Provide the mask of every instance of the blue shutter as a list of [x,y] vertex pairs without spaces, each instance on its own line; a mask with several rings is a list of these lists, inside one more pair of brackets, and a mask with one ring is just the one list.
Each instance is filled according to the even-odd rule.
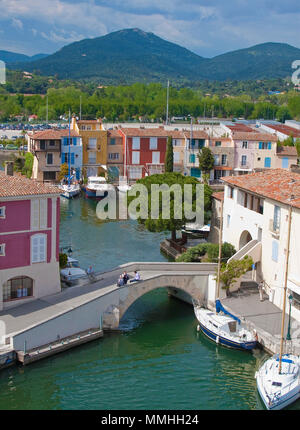
[[288,168],[289,164],[289,160],[288,157],[283,157],[282,160],[282,168]]
[[199,168],[191,168],[191,176],[198,178],[202,177],[201,176],[201,172]]
[[71,153],[71,164],[73,165],[75,162],[75,154],[73,153]]
[[64,137],[64,141],[63,142],[64,146],[67,146],[68,144],[68,138]]
[[190,155],[189,159],[190,163],[195,163],[195,154],[190,154]]
[[262,142],[259,142],[259,149],[262,149]]
[[271,142],[268,142],[268,149],[271,150],[272,149],[272,145]]
[[61,155],[61,164],[64,164],[65,155],[66,154],[62,152]]
[[272,260],[276,262],[278,262],[278,243],[277,241],[273,241],[272,244]]
[[271,166],[271,158],[269,157],[265,157],[264,166],[266,168],[270,168]]
[[77,144],[77,139],[74,137],[72,138],[73,142],[73,146],[76,146]]

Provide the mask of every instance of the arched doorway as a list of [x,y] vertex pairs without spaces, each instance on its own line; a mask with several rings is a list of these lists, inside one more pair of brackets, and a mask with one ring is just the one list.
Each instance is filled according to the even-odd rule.
[[3,286],[3,302],[11,301],[12,300],[24,298],[33,296],[33,281],[30,277],[24,276],[20,276],[13,278],[9,279]]
[[239,244],[239,250],[245,246],[246,244],[252,240],[252,238],[251,234],[247,231],[245,231],[247,230],[243,231],[240,237]]

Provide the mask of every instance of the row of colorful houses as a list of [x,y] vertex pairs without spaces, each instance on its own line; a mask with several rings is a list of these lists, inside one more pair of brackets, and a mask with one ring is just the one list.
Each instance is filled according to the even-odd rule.
[[292,165],[297,163],[297,152],[295,147],[289,147],[278,144],[279,139],[274,129],[270,128],[265,124],[258,128],[249,127],[243,124],[231,125],[221,124],[218,133],[214,132],[213,128],[194,129],[169,129],[163,126],[149,128],[145,127],[121,127],[105,130],[101,120],[78,120],[72,118],[71,130],[49,130],[28,134],[28,150],[34,154],[33,179],[44,182],[58,180],[61,164],[70,162],[72,171],[78,180],[84,177],[106,175],[116,180],[121,176],[128,177],[129,181],[134,181],[145,176],[163,172],[168,138],[172,138],[174,158],[174,171],[201,179],[198,156],[200,150],[204,147],[208,147],[212,152],[215,160],[214,167],[210,173],[210,181],[218,181],[225,176],[245,174],[261,169],[280,168],[288,169]]

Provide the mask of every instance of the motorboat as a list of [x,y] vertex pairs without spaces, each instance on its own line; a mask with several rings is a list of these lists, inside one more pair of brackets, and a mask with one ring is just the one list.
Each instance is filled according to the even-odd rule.
[[69,184],[64,184],[60,185],[60,189],[62,190],[61,196],[66,198],[69,199],[70,199],[80,194],[81,190],[80,185],[76,183],[71,183]]
[[74,259],[75,258],[68,257],[67,264],[65,268],[60,270],[61,280],[64,282],[70,285],[74,284],[77,280],[87,276],[87,275],[86,271],[80,268],[78,260]]
[[255,347],[257,342],[255,333],[247,329],[242,325],[240,319],[226,311],[227,315],[223,312],[219,310],[219,312],[214,312],[194,304],[194,311],[199,324],[197,328],[198,331],[202,331],[205,335],[217,343],[230,348],[242,350],[251,350]]
[[300,357],[290,354],[283,354],[281,361],[281,370],[279,373],[279,354],[277,354],[265,361],[258,371],[254,374],[257,382],[257,388],[261,398],[268,410],[279,410],[289,405],[295,401],[300,397]]
[[109,191],[115,190],[114,186],[108,183],[107,182],[105,178],[100,176],[94,176],[88,178],[88,182],[84,190],[87,198],[103,199],[103,198],[107,196]]
[[132,187],[130,185],[126,184],[122,184],[117,186],[118,191],[122,193],[126,193],[130,190],[131,190]]

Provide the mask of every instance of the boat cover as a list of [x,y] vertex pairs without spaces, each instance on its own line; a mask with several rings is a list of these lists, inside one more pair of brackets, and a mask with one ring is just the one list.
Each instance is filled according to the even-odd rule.
[[226,310],[222,305],[220,301],[221,300],[216,300],[216,311],[217,313],[222,312],[225,314],[229,315],[230,316],[240,324],[241,323],[240,319]]

